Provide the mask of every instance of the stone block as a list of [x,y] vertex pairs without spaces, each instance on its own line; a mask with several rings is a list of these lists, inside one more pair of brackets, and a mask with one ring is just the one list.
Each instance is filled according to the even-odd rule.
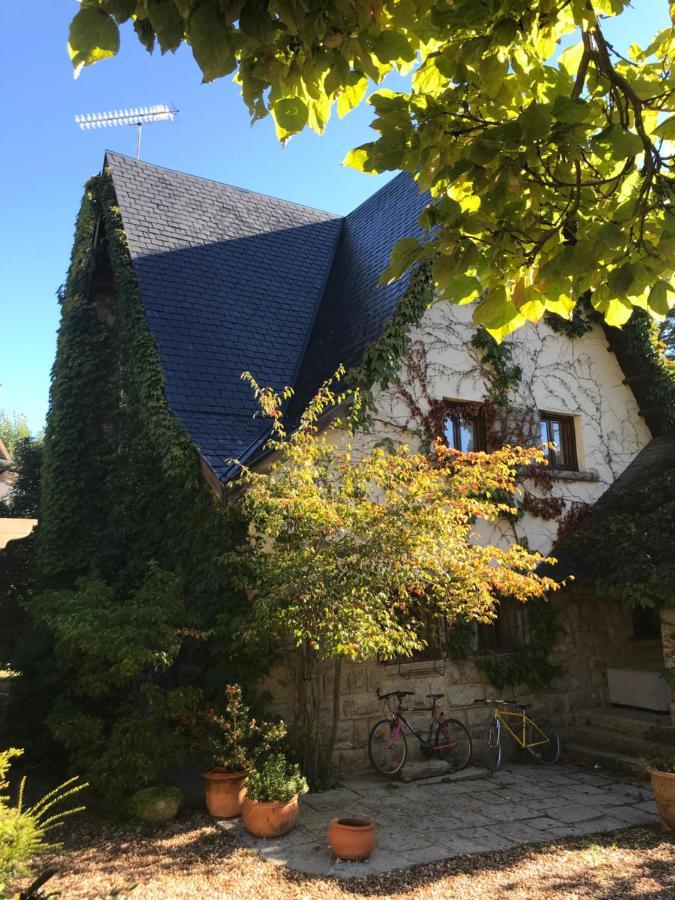
[[335,745],[335,750],[349,750],[354,748],[354,723],[348,720],[343,720],[338,723]]

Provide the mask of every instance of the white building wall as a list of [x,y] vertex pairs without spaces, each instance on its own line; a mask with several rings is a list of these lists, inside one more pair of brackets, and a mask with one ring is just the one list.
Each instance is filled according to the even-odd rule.
[[[568,502],[594,503],[652,438],[629,386],[623,384],[624,375],[599,325],[580,338],[570,339],[541,322],[536,325],[529,323],[505,340],[513,347],[513,361],[522,368],[522,379],[512,399],[514,409],[535,410],[574,416],[579,473],[552,473],[554,477],[552,496],[561,496]],[[426,356],[426,384],[421,384],[417,374],[404,365],[400,372],[400,384],[413,395],[422,411],[428,409],[425,390],[431,398],[482,402],[489,387],[480,360],[481,353],[470,346],[476,327],[471,320],[472,307],[439,303],[428,310],[412,338],[415,359]],[[388,436],[415,446],[417,423],[413,420],[396,384],[383,391],[375,390],[377,413],[373,434],[357,436],[353,442],[356,448]],[[545,521],[527,514],[515,525],[516,539],[526,538],[531,549],[548,555],[557,532],[557,520]],[[514,542],[513,526],[501,522],[489,527],[485,522],[477,529],[481,540]],[[539,492],[531,485],[527,485],[534,494]]]

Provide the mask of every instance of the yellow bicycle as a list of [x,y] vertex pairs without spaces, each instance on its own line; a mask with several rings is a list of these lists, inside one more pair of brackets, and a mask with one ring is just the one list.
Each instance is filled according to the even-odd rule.
[[487,768],[492,771],[496,771],[502,766],[502,733],[506,732],[523,751],[527,751],[538,764],[553,765],[559,760],[561,752],[561,743],[558,734],[546,720],[539,719],[536,723],[526,712],[529,706],[520,704],[515,701],[491,699],[473,701],[478,704],[489,704],[490,712],[486,723],[485,746],[485,759]]

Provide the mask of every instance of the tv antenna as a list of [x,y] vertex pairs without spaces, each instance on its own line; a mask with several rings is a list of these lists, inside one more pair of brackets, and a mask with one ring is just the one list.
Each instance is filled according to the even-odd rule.
[[153,106],[118,110],[102,113],[98,113],[75,116],[75,123],[82,129],[99,128],[119,126],[137,126],[137,133],[136,159],[140,159],[142,132],[143,125],[168,120],[172,122],[179,111],[172,106],[162,104]]

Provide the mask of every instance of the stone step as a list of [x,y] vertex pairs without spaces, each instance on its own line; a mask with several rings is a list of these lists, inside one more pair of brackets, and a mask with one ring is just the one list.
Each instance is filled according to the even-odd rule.
[[643,738],[650,729],[667,729],[671,726],[670,716],[639,710],[616,709],[609,708],[597,708],[579,711],[574,715],[573,722],[577,725],[608,729],[616,733],[639,738]]
[[571,741],[563,744],[563,760],[577,764],[581,764],[598,768],[624,776],[628,776],[644,782],[647,776],[643,767],[637,757],[576,743]]
[[588,725],[574,725],[564,730],[564,743],[571,743],[584,746],[592,747],[633,757],[643,757],[663,751],[664,745],[654,741],[648,740],[643,737],[619,732],[605,728]]

